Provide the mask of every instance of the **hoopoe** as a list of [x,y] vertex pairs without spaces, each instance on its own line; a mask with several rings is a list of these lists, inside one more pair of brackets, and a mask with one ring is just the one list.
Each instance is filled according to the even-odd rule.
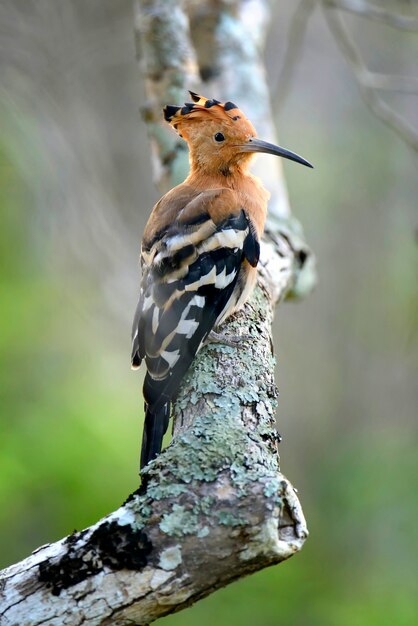
[[132,368],[137,369],[144,358],[147,369],[144,385],[145,419],[141,456],[141,469],[161,451],[163,436],[168,428],[171,402],[196,354],[214,329],[245,303],[255,286],[261,239],[266,218],[268,194],[259,180],[247,171],[253,154],[257,152],[271,153],[313,167],[308,161],[290,151],[258,139],[253,125],[234,103],[207,99],[193,92],[189,92],[193,101],[182,106],[167,105],[164,109],[164,118],[187,143],[190,151],[190,173],[184,182],[166,193],[153,208],[144,232],[141,253],[142,276],[139,300],[133,322],[132,339]]

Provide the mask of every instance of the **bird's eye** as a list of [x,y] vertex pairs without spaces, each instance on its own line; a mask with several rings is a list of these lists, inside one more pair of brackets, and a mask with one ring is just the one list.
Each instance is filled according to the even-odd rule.
[[219,132],[214,135],[215,142],[221,142],[225,140],[225,136],[220,132]]

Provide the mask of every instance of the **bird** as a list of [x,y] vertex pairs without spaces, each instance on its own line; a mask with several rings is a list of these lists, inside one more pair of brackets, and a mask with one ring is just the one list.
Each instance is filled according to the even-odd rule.
[[255,287],[261,240],[265,224],[269,194],[258,179],[248,171],[254,153],[267,153],[285,158],[313,168],[309,162],[291,151],[259,139],[253,125],[243,112],[231,101],[221,102],[189,91],[192,101],[181,106],[167,105],[163,110],[165,120],[189,146],[190,172],[185,181],[167,192],[153,208],[143,234],[140,261],[142,273],[138,303],[133,320],[131,366],[137,370],[144,360],[147,369],[143,389],[145,414],[140,463],[140,471],[161,452],[163,437],[168,427],[172,401],[178,392],[182,380],[202,345],[216,336],[216,331],[229,316],[242,307]]

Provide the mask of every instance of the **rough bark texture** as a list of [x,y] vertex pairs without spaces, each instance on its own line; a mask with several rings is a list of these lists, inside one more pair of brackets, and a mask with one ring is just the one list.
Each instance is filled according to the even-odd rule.
[[[239,349],[212,343],[202,349],[185,379],[174,406],[174,439],[168,448],[143,471],[141,487],[123,506],[93,526],[56,543],[39,548],[29,558],[3,571],[0,580],[0,623],[5,626],[112,625],[147,624],[161,616],[183,608],[232,581],[267,566],[281,562],[300,550],[307,535],[305,520],[293,487],[280,472],[275,417],[277,391],[274,381],[271,323],[275,304],[289,294],[300,294],[308,291],[313,282],[312,257],[289,210],[283,178],[279,172],[271,179],[273,195],[272,213],[262,251],[257,288],[245,308],[224,325],[222,333],[243,336]],[[198,87],[198,59],[203,50],[194,51],[189,35],[189,17],[173,0],[141,0],[136,7],[137,39],[146,80],[148,102],[144,110],[154,144],[157,179],[162,189],[178,181],[186,167],[187,153],[159,122],[161,104],[182,102],[185,89]],[[255,93],[262,95],[255,123],[270,129],[264,139],[274,139],[266,87],[263,76],[260,48],[268,15],[268,4],[260,1],[242,2],[189,3],[190,19],[206,21],[215,70],[200,68],[202,77],[212,82],[204,91],[211,97],[221,96],[221,88],[250,113],[251,73],[236,60],[235,72],[228,74],[228,66],[215,61],[229,54],[229,64],[245,50],[245,61],[253,71]],[[254,21],[250,40],[247,26],[249,4],[260,18]],[[230,52],[225,45],[225,27],[229,27]],[[206,18],[195,13],[206,8]]]
[[[247,334],[237,362],[236,349],[221,345],[209,345],[202,350],[186,379],[176,403],[176,435],[173,442],[144,473],[142,487],[121,508],[92,527],[57,543],[40,548],[32,556],[1,573],[1,624],[6,626],[65,625],[146,624],[161,616],[181,609],[240,577],[288,558],[302,547],[307,531],[300,505],[292,487],[278,470],[277,439],[274,423],[276,401],[270,331],[272,308],[270,295],[261,284],[245,309],[228,324],[227,332]],[[289,248],[282,261],[283,289],[289,285]]]

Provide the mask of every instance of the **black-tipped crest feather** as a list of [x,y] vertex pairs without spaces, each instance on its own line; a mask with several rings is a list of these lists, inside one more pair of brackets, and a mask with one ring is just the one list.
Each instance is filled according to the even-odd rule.
[[169,122],[181,108],[180,106],[172,105],[166,105],[163,110],[165,120]]

